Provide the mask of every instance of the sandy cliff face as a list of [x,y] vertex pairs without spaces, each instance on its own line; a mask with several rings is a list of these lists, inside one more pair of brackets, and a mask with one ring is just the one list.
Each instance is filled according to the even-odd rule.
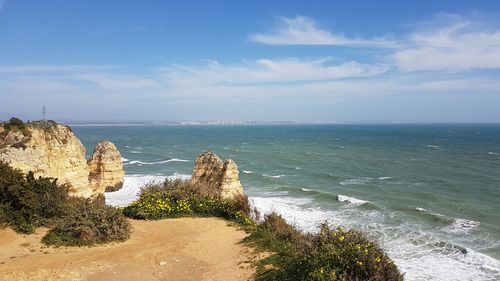
[[101,141],[95,148],[93,154],[89,160],[87,161],[90,172],[89,179],[94,192],[101,193],[119,190],[123,186],[124,172],[120,153],[114,144],[108,141]]
[[243,194],[243,189],[239,177],[239,172],[236,163],[230,159],[224,162],[215,154],[211,152],[205,152],[197,157],[191,181],[196,184],[204,185],[216,190],[224,198],[231,199],[240,194]]
[[28,124],[24,130],[9,130],[3,139],[3,148],[0,148],[0,159],[10,164],[12,167],[17,168],[24,172],[33,171],[36,176],[41,176],[57,178],[59,183],[66,184],[69,188],[70,195],[80,197],[89,198],[93,198],[93,192],[90,186],[88,178],[89,172],[87,164],[85,160],[85,149],[81,142],[76,138],[68,126],[62,125],[51,122],[44,126],[41,124]]
[[124,174],[120,153],[111,142],[101,142],[96,148],[88,164],[85,158],[85,148],[68,126],[49,121],[47,122],[35,122],[18,127],[8,128],[7,124],[0,124],[0,161],[5,161],[11,166],[20,170],[25,173],[32,171],[37,176],[57,178],[59,184],[66,184],[69,189],[69,195],[78,197],[94,199],[102,199],[105,190],[116,190],[122,187]]

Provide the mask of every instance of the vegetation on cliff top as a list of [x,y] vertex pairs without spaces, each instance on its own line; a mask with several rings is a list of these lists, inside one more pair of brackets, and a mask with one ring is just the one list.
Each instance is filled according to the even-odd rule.
[[237,222],[242,225],[252,225],[255,223],[249,218],[250,210],[247,196],[243,195],[237,196],[235,200],[222,199],[220,195],[206,187],[193,184],[188,181],[180,180],[167,180],[163,183],[149,184],[142,188],[139,194],[139,198],[128,206],[124,208],[123,212],[126,216],[137,219],[149,219],[156,220],[160,219],[190,216],[213,217],[220,217]]
[[258,265],[257,280],[343,280],[403,280],[403,276],[390,258],[374,243],[368,240],[362,233],[352,230],[345,230],[341,228],[332,228],[326,223],[321,224],[317,233],[303,233],[285,221],[280,215],[273,213],[265,216],[263,221],[257,225],[244,242],[261,250],[274,253],[268,257],[260,261]]
[[99,205],[85,200],[68,197],[66,188],[57,184],[55,179],[39,177],[35,178],[33,173],[23,174],[18,170],[12,168],[5,163],[0,162],[0,226],[9,226],[21,233],[33,233],[37,227],[44,226],[51,228],[42,241],[48,244],[74,246],[91,245],[113,241],[122,241],[128,238],[130,234],[130,225],[121,212],[116,208]]
[[141,189],[138,199],[123,209],[124,214],[132,218],[157,220],[167,218],[190,216],[211,216],[225,218],[235,222],[246,230],[249,234],[244,243],[266,252],[274,253],[259,262],[257,280],[403,280],[403,277],[396,266],[384,252],[374,243],[368,240],[362,233],[352,230],[347,231],[341,228],[332,228],[325,223],[321,225],[318,232],[314,234],[304,233],[288,223],[280,216],[274,213],[265,216],[261,223],[257,223],[249,217],[250,209],[247,196],[239,197],[234,201],[222,199],[217,194],[202,186],[194,185],[188,181],[178,180],[167,180],[163,183],[149,184]]

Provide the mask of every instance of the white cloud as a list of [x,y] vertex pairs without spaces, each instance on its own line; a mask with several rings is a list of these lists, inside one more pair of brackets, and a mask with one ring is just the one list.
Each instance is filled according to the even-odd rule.
[[146,89],[158,86],[159,85],[155,80],[148,78],[141,77],[137,75],[115,74],[106,73],[102,74],[102,73],[97,74],[93,73],[87,73],[83,74],[78,74],[67,76],[65,78],[89,82],[96,84],[98,87],[109,90],[125,90]]
[[298,16],[294,18],[290,18],[282,17],[278,18],[280,23],[279,27],[270,33],[257,33],[249,35],[249,39],[255,42],[273,45],[336,45],[359,46],[384,47],[388,47],[393,45],[392,42],[381,39],[366,39],[348,38],[341,34],[334,34],[327,30],[319,28],[313,20],[307,17],[302,16]]
[[398,51],[392,56],[395,64],[403,71],[420,71],[453,70],[484,69],[500,68],[500,28],[487,28],[478,21],[466,20],[461,17],[454,15],[438,15],[436,20],[426,26],[424,30],[417,31],[411,34],[405,48]]
[[225,84],[230,86],[240,84],[284,83],[316,81],[355,77],[365,77],[377,75],[387,72],[388,67],[384,65],[372,65],[362,64],[354,61],[338,64],[330,64],[332,58],[325,58],[314,60],[303,60],[295,58],[287,59],[261,59],[254,61],[247,61],[239,65],[223,65],[216,62],[212,62],[206,65],[190,67],[178,65],[164,70],[165,76],[170,84],[176,86],[189,85],[206,85]]

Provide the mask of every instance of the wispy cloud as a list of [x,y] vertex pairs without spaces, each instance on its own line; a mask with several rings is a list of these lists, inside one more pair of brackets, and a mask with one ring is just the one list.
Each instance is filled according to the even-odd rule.
[[490,27],[478,20],[469,20],[457,15],[443,14],[435,16],[434,20],[423,24],[424,28],[416,31],[411,34],[404,48],[394,53],[392,57],[396,65],[403,71],[420,71],[453,70],[483,69],[500,68],[500,27]]
[[332,64],[332,59],[327,57],[315,60],[293,58],[283,59],[261,59],[253,61],[245,61],[237,65],[224,65],[214,61],[204,65],[190,66],[184,66],[178,65],[164,69],[164,75],[171,85],[207,85],[224,84],[229,86],[233,85],[242,84],[283,83],[289,83],[331,80],[345,78],[374,76],[384,73],[389,69],[384,65],[374,65],[362,64],[354,61],[338,64]]
[[382,38],[369,39],[349,38],[340,33],[336,34],[317,26],[316,22],[310,18],[302,16],[297,16],[294,18],[278,17],[279,24],[277,28],[267,33],[257,33],[249,35],[249,39],[252,41],[265,44],[276,45],[335,45],[358,46],[385,47],[389,47],[395,44]]

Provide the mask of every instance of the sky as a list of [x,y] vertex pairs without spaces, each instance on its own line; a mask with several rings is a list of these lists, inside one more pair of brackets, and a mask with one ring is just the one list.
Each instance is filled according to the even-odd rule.
[[421,0],[417,1],[217,1],[132,1],[0,0],[0,114],[40,118],[43,104],[47,109],[47,117],[55,120],[162,121],[254,120],[262,121],[335,122],[500,122],[500,1]]

